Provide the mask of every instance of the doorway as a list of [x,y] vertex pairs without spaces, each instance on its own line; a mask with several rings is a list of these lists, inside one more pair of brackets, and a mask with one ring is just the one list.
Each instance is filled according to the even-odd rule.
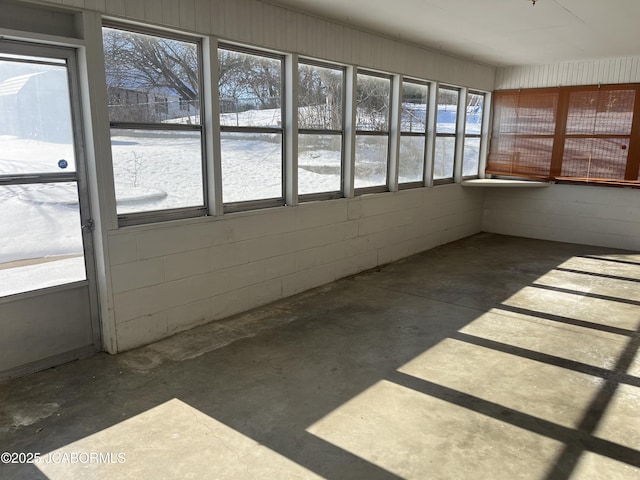
[[16,376],[58,364],[96,351],[100,344],[92,242],[93,222],[90,217],[84,163],[84,153],[77,78],[76,53],[75,49],[0,40],[0,378]]

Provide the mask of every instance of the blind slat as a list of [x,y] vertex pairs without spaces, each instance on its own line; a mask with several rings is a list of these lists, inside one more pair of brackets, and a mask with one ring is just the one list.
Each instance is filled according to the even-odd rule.
[[[612,86],[570,87],[495,92],[493,129],[487,164],[486,174],[551,178],[552,163],[556,165],[555,170],[563,180],[573,178],[577,181],[594,178],[628,184],[625,173],[629,159],[629,151],[638,85],[616,85]],[[568,101],[558,102],[561,94],[568,95]],[[563,126],[556,122],[566,122]]]

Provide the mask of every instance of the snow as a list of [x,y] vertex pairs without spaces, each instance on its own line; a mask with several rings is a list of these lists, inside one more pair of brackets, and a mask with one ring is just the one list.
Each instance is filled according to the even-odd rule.
[[14,268],[0,269],[0,296],[10,295],[32,290],[75,282],[86,279],[84,260],[83,256],[70,258]]

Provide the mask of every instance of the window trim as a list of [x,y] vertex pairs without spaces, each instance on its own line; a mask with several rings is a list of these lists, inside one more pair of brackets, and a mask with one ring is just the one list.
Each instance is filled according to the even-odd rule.
[[[281,197],[276,197],[228,202],[224,202],[224,173],[222,169],[222,152],[220,148],[220,164],[223,214],[282,206],[286,205],[286,141],[287,137],[286,118],[286,55],[256,48],[247,47],[227,42],[218,42],[216,50],[216,59],[221,49],[243,54],[269,58],[280,61],[280,112],[281,124],[280,128],[274,127],[259,127],[225,126],[219,124],[218,140],[224,132],[235,133],[261,133],[280,134],[281,138]],[[221,111],[213,112],[220,117]]]
[[[480,178],[480,171],[482,164],[482,155],[483,145],[485,142],[484,134],[485,128],[485,111],[486,107],[487,93],[482,91],[469,89],[467,92],[467,100],[469,95],[481,95],[483,98],[483,109],[480,127],[480,132],[476,134],[468,134],[466,128],[466,117],[468,113],[465,108],[465,125],[462,156],[461,175],[462,180]],[[480,141],[478,151],[478,168],[475,175],[464,175],[464,150],[467,138],[478,138]]]
[[[558,100],[554,110],[554,132],[550,134],[530,134],[514,133],[514,138],[547,138],[553,140],[548,172],[544,175],[502,172],[485,168],[485,174],[497,177],[506,177],[534,179],[570,184],[591,185],[601,185],[623,187],[640,188],[640,83],[620,83],[622,84],[580,85],[519,89],[497,90],[492,96],[492,131],[496,125],[494,116],[496,103],[501,95],[516,94],[540,94],[558,92]],[[571,93],[580,91],[589,92],[615,91],[618,90],[635,90],[632,124],[628,135],[605,134],[567,134],[567,119],[570,106],[569,101]],[[622,138],[629,139],[627,158],[624,166],[625,170],[624,178],[609,178],[566,176],[562,176],[562,165],[564,161],[564,155],[565,143],[567,139]]]
[[[204,119],[205,103],[204,94],[205,90],[204,79],[204,53],[203,38],[198,36],[191,36],[162,29],[115,21],[105,18],[102,22],[100,31],[102,36],[105,29],[117,30],[127,33],[139,34],[193,44],[196,45],[198,65],[199,113],[200,121],[198,125],[176,124],[165,124],[142,122],[113,122],[109,121],[109,129],[110,137],[113,129],[124,130],[131,129],[157,131],[198,131],[200,135],[200,159],[202,179],[201,187],[203,204],[197,206],[170,208],[137,212],[117,213],[117,196],[114,206],[119,227],[198,217],[208,215],[209,206],[207,158],[206,131]],[[113,153],[110,154],[113,160]]]
[[[405,82],[426,87],[425,112],[425,132],[413,132],[403,131],[401,124],[399,130],[399,141],[401,145],[402,137],[423,137],[425,141],[423,152],[422,166],[423,168],[422,180],[418,180],[409,182],[402,182],[398,181],[398,190],[405,190],[415,188],[419,188],[424,186],[428,176],[427,168],[428,146],[429,145],[428,138],[430,134],[429,121],[429,106],[431,95],[431,91],[434,87],[433,84],[427,81],[404,77],[403,76],[400,87],[400,112],[402,112],[403,90],[403,86]],[[400,170],[400,156],[398,156],[398,173]]]
[[[434,153],[432,177],[434,187],[435,186],[455,183],[456,170],[457,164],[457,159],[459,151],[458,146],[459,133],[460,133],[458,125],[460,121],[460,104],[463,87],[459,87],[447,84],[438,84],[436,93],[435,118],[435,122],[433,130],[434,134]],[[439,96],[440,90],[448,90],[457,92],[458,98],[456,113],[456,125],[454,133],[447,132],[439,133],[438,130],[438,116]],[[453,167],[451,177],[435,178],[435,146],[436,148],[438,138],[454,138]]]
[[[310,129],[297,127],[298,142],[300,135],[340,135],[341,139],[341,155],[340,176],[339,189],[327,192],[318,192],[303,194],[298,193],[298,202],[305,202],[338,199],[345,197],[344,190],[345,166],[346,157],[345,152],[345,141],[346,105],[347,99],[346,92],[347,72],[346,66],[322,61],[305,57],[301,58],[299,56],[297,65],[299,73],[300,66],[304,65],[338,71],[342,72],[342,93],[341,98],[342,106],[341,110],[342,114],[341,117],[342,130],[324,129]],[[299,192],[300,183],[298,174],[298,183],[297,187]],[[296,104],[296,108],[300,108],[299,101]]]
[[[357,113],[356,115],[353,134],[354,136],[354,166],[353,177],[354,185],[353,192],[354,196],[372,193],[381,193],[389,191],[390,175],[391,145],[392,128],[391,127],[391,113],[393,106],[393,100],[394,77],[392,74],[373,71],[367,69],[355,68],[355,78],[356,88],[352,99],[353,105],[353,109],[357,112],[357,82],[359,74],[381,78],[389,81],[389,102],[387,116],[387,131],[373,130],[361,130],[357,129]],[[359,135],[364,136],[387,136],[387,152],[386,163],[385,184],[366,187],[355,187],[356,178],[357,150],[357,139]]]

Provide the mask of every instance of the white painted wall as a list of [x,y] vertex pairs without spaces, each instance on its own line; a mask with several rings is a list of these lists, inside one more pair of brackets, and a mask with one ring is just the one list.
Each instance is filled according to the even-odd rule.
[[[102,15],[255,46],[481,90],[492,90],[496,69],[254,0],[52,0],[39,2],[78,11],[77,33],[87,60],[83,63],[84,101],[88,132],[93,212],[98,224],[96,229],[101,312],[105,349],[113,353],[142,345],[202,323],[222,318],[481,231],[483,191],[464,189],[458,184],[386,193],[240,213],[123,228],[117,227],[110,157],[104,74],[101,65],[100,24]],[[39,39],[49,40],[52,32],[38,25]]]
[[109,245],[118,351],[129,349],[211,320],[225,317],[434,247],[479,232],[481,228],[483,189],[466,189],[456,184],[378,194],[257,211],[150,226],[131,227],[109,232]]
[[322,59],[412,76],[422,79],[445,82],[455,85],[490,91],[494,86],[496,68],[465,60],[402,41],[371,33],[257,0],[49,0],[41,3],[56,4],[104,13],[110,17],[138,21],[153,25],[173,28],[202,35],[212,35],[224,40]]
[[482,227],[483,231],[501,234],[634,250],[640,250],[640,191],[636,189],[581,185],[562,185],[556,184],[546,188],[486,188]]

